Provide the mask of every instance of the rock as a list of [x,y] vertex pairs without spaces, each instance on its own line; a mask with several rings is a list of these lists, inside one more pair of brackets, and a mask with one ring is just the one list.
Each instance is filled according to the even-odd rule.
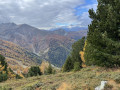
[[103,90],[105,86],[107,83],[107,81],[101,81],[101,85],[95,88],[95,90]]

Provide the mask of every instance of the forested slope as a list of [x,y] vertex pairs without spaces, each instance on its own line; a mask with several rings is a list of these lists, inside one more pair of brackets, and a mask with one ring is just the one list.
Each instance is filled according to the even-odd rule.
[[6,59],[9,65],[15,69],[19,68],[22,67],[20,68],[25,68],[27,66],[36,65],[40,65],[42,61],[39,56],[38,56],[33,53],[28,51],[17,45],[7,41],[1,40],[0,41],[0,54],[1,54],[6,57]]

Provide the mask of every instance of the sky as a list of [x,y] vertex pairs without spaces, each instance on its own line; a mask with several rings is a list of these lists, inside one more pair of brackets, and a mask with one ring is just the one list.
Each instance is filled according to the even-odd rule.
[[90,24],[91,20],[89,17],[88,10],[92,8],[95,10],[96,10],[97,6],[97,0],[0,0],[0,23],[4,23],[13,22],[17,24],[28,24],[35,27],[40,28],[46,29],[62,27],[63,26],[73,26],[86,27]]

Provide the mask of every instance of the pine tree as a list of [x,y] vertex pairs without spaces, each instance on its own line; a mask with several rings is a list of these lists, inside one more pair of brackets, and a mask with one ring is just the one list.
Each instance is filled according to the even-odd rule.
[[0,56],[0,82],[7,80],[8,77],[7,72],[8,74],[7,67],[7,63],[5,61],[5,57],[1,55]]
[[37,66],[33,66],[29,69],[28,76],[32,77],[33,76],[41,75],[42,74],[40,68]]
[[79,71],[81,69],[80,62],[75,62],[74,65],[74,71]]
[[95,65],[109,67],[113,67],[120,66],[120,0],[98,0],[98,7],[96,12],[93,11],[93,9],[89,10],[90,17],[92,20],[91,24],[89,26],[89,30],[87,38],[87,43],[85,51],[85,55],[86,64],[89,65]]
[[[74,70],[74,65],[76,65],[76,64],[74,63],[79,62],[80,66],[79,64],[79,68],[82,68],[82,62],[79,52],[82,51],[85,43],[85,37],[83,37],[83,38],[79,40],[72,45],[72,49],[70,57],[69,55],[68,58],[66,60],[64,65],[63,66],[63,70],[64,72],[71,71],[73,68]],[[77,66],[75,66],[75,67],[76,67]]]
[[64,64],[62,69],[64,69],[61,71],[66,72],[68,72],[72,70],[74,66],[74,64],[71,58],[71,56],[68,56]]
[[82,62],[80,57],[79,52],[83,50],[84,45],[85,41],[85,37],[81,38],[83,39],[80,39],[72,45],[71,60],[72,58],[73,62],[77,61],[75,62],[80,62],[81,63]]

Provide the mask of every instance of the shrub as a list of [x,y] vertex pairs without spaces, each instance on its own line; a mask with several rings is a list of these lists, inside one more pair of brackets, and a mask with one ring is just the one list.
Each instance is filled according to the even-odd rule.
[[112,90],[113,86],[108,84],[106,84],[104,88],[104,90]]
[[28,86],[23,89],[24,90],[34,90],[36,89],[31,86]]
[[43,83],[41,82],[39,82],[31,86],[26,86],[28,87],[23,88],[23,90],[37,90],[35,89],[43,85]]
[[29,69],[28,76],[27,74],[28,78],[30,75],[30,77],[40,75],[42,75],[42,73],[39,67],[37,66],[33,66]]
[[5,81],[8,79],[6,72],[5,74],[0,74],[0,82]]
[[20,75],[16,74],[16,79],[21,79],[22,77]]
[[120,82],[120,77],[117,77],[114,81],[119,84]]
[[12,90],[12,88],[4,86],[5,87],[0,86],[0,90]]

